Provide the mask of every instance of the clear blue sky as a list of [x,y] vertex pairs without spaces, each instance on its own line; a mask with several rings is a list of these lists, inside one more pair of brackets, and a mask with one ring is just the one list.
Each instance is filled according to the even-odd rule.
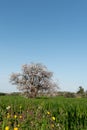
[[13,72],[20,72],[21,70],[21,66],[24,64],[29,64],[32,62],[38,63],[38,62],[42,63],[47,66],[47,67],[50,71],[54,72],[54,76],[56,80],[58,80],[59,87],[60,87],[62,91],[77,91],[78,87],[83,86],[87,91],[87,0],[4,0],[0,1],[0,92],[9,92],[16,91],[16,87],[10,84],[9,82],[10,74]]

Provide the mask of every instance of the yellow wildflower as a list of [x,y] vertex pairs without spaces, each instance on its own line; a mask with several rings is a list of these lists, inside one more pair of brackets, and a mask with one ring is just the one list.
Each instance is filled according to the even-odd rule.
[[17,115],[14,115],[15,120],[17,117]]
[[20,127],[20,124],[16,125],[19,127]]
[[14,127],[14,130],[18,130],[18,127]]
[[10,115],[11,114],[7,113],[7,118],[10,118]]
[[55,117],[51,117],[53,118],[51,119],[55,121]]
[[50,113],[51,112],[47,111],[47,114],[50,115]]
[[54,128],[54,124],[51,124],[51,127]]
[[19,118],[22,119],[22,115],[20,115]]
[[9,126],[7,126],[6,125],[5,130],[9,130]]

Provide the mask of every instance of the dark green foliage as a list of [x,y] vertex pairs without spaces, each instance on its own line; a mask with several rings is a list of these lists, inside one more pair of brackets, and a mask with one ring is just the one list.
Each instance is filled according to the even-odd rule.
[[75,93],[70,92],[66,92],[64,95],[64,97],[69,98],[75,98],[76,97]]
[[79,91],[78,89],[77,94],[79,94],[83,95],[84,93],[84,88],[81,86],[79,86]]
[[5,93],[0,93],[0,96],[5,96],[7,94]]

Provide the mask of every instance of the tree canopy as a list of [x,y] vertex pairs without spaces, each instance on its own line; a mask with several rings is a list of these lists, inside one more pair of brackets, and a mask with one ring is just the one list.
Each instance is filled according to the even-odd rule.
[[25,93],[27,97],[36,97],[39,92],[52,92],[58,89],[58,85],[53,81],[52,76],[53,78],[53,73],[49,71],[48,71],[47,67],[39,63],[32,63],[28,65],[26,64],[22,66],[22,72],[20,73],[12,73],[10,78],[10,82],[15,85],[17,85],[17,88],[21,91]]
[[84,94],[84,88],[81,86],[79,86],[79,91],[78,89],[77,94]]

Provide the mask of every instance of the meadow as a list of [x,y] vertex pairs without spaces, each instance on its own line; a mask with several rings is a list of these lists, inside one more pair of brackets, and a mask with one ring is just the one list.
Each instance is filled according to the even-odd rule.
[[85,98],[73,98],[55,97],[44,97],[28,99],[22,96],[13,96],[8,95],[4,96],[0,96],[0,130],[87,130],[87,99]]

